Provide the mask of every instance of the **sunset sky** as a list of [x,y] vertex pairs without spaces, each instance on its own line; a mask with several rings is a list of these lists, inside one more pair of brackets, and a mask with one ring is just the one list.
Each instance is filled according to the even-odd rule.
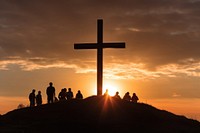
[[43,98],[43,103],[46,103],[46,96],[45,92],[49,82],[53,82],[56,89],[56,96],[62,88],[71,88],[75,95],[80,89],[84,97],[96,95],[96,50],[74,50],[74,43],[97,42],[97,19],[103,19],[104,25],[104,42],[126,42],[126,49],[104,49],[104,92],[107,87],[112,96],[118,90],[121,98],[128,90],[132,96],[133,91],[139,96],[139,101],[150,104],[158,108],[170,111],[177,114],[200,120],[200,13],[200,0],[1,0],[0,3],[0,115],[16,108],[21,103],[25,105],[29,105],[28,96],[32,89],[41,90]]

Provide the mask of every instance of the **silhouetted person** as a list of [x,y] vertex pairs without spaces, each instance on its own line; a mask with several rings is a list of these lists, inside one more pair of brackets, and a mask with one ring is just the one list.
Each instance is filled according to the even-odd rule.
[[105,91],[104,96],[108,96],[109,94],[108,93],[108,89],[106,89],[106,93]]
[[35,105],[35,97],[36,99],[35,94],[35,89],[33,89],[31,93],[29,95],[30,107],[34,107]]
[[137,103],[137,102],[139,99],[137,95],[135,94],[137,93],[133,93],[132,98],[131,96],[131,101],[135,103]]
[[38,91],[38,94],[36,96],[36,102],[37,106],[43,105],[42,104],[42,98],[41,91]]
[[72,93],[71,88],[68,88],[67,96],[67,100],[69,100],[73,98],[73,91]]
[[67,95],[66,88],[65,88],[61,89],[61,90],[58,96],[59,100],[62,101],[66,100],[67,96],[66,98]]
[[117,99],[121,99],[121,98],[118,91],[117,91],[113,97]]
[[53,83],[51,82],[50,81],[49,85],[46,90],[47,98],[47,102],[49,103],[53,103],[54,102],[55,92],[55,88],[53,87]]
[[123,100],[127,101],[131,101],[131,97],[129,93],[130,92],[126,92],[123,98]]
[[78,91],[75,98],[78,99],[83,99],[83,96],[80,90],[78,90]]

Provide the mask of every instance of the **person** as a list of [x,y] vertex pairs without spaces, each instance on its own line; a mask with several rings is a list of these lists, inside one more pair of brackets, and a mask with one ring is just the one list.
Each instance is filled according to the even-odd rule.
[[31,93],[29,95],[30,107],[34,107],[35,105],[35,97],[36,99],[35,94],[35,89],[33,89]]
[[130,92],[126,92],[123,98],[123,100],[127,101],[131,101],[131,97],[129,93]]
[[42,98],[41,91],[38,91],[38,94],[36,96],[36,102],[37,106],[43,105],[42,104]]
[[80,90],[78,90],[78,91],[75,98],[78,99],[83,99],[83,96]]
[[67,96],[67,100],[69,100],[73,98],[73,91],[72,93],[71,88],[68,88]]
[[117,91],[114,96],[114,98],[118,99],[122,99],[121,98],[118,91]]
[[104,96],[108,96],[109,94],[108,93],[108,89],[106,89],[106,93],[105,91]]
[[131,96],[131,101],[135,103],[137,103],[137,102],[139,99],[137,95],[135,94],[137,93],[133,93],[132,98]]
[[61,89],[61,90],[58,96],[59,100],[62,101],[66,100],[66,88],[65,88]]
[[49,85],[46,90],[47,98],[47,103],[53,103],[54,102],[55,92],[55,87],[54,87],[52,82],[50,82]]

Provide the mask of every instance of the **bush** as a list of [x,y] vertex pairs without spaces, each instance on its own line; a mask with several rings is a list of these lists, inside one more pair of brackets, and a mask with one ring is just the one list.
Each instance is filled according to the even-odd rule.
[[17,108],[18,109],[24,108],[26,106],[23,104],[19,104]]

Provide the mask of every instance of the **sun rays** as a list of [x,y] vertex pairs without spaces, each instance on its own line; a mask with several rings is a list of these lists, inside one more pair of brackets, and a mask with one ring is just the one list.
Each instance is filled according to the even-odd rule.
[[118,87],[114,84],[110,83],[106,83],[103,87],[103,93],[107,92],[105,91],[108,90],[108,94],[111,96],[114,96],[117,91],[118,91]]

